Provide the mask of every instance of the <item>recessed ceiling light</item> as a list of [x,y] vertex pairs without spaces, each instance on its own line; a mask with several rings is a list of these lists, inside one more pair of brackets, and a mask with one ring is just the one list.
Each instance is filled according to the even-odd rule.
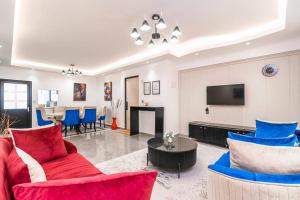
[[249,42],[244,43],[248,46],[252,43]]
[[193,55],[197,56],[199,55],[199,54],[198,52]]
[[150,62],[151,61],[146,61],[146,64],[149,64]]
[[2,45],[0,45],[0,48],[2,48]]

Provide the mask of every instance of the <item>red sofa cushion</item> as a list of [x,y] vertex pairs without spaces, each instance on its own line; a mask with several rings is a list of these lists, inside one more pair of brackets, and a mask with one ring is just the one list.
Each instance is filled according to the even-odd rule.
[[14,186],[13,189],[15,200],[38,200],[42,199],[53,200],[61,199],[84,200],[150,200],[152,190],[157,173],[158,172],[133,172],[129,173],[125,173],[109,175],[101,175],[90,177],[59,180],[54,180],[46,182],[34,183],[27,183]]
[[66,149],[68,153],[69,154],[73,153],[77,153],[77,149],[75,145],[72,143],[65,140],[64,141],[64,142]]
[[97,175],[102,174],[102,172],[96,168],[95,167],[94,165],[87,160],[81,155],[77,153],[73,153],[64,157],[44,163],[42,164],[42,168],[43,168],[47,178],[47,180],[67,179],[72,178],[85,177]]
[[17,153],[16,149],[14,148],[11,152],[6,162],[7,168],[7,174],[9,186],[12,187],[15,185],[23,183],[30,183],[31,181],[28,168],[27,166],[19,156]]
[[10,191],[10,189],[7,178],[6,161],[13,147],[11,140],[11,138],[0,138],[0,199],[3,200],[11,200]]
[[16,147],[21,149],[30,155],[36,160],[40,163],[42,163],[62,157],[66,156],[68,154],[62,137],[61,130],[61,124],[57,125],[31,129],[11,129],[11,130]]

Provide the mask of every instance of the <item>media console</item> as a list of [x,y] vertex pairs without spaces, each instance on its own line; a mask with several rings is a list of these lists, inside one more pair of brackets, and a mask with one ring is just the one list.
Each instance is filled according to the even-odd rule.
[[212,144],[224,147],[228,147],[227,142],[226,140],[228,135],[228,131],[234,132],[240,134],[244,134],[255,131],[254,127],[241,126],[224,124],[215,123],[211,123],[196,121],[194,121],[189,123],[189,137],[195,138],[197,140],[201,142]]

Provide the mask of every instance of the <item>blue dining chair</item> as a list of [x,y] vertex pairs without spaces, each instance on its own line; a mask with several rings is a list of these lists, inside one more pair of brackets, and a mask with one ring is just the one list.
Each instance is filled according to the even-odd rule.
[[85,130],[86,133],[87,125],[88,124],[90,124],[90,130],[92,127],[92,123],[94,126],[94,130],[96,133],[96,123],[97,117],[96,110],[96,106],[90,107],[86,107],[88,106],[84,107],[83,108],[83,112],[81,117],[80,118],[80,123],[84,126]]
[[37,107],[36,110],[36,114],[38,126],[43,126],[52,124],[54,122],[51,120],[46,118],[45,113],[42,113],[46,111],[41,110],[45,108]]
[[104,106],[102,112],[99,117],[98,119],[100,122],[100,129],[102,127],[102,123],[101,123],[103,120],[104,129],[105,127],[106,113],[106,106]]
[[66,137],[67,135],[67,127],[70,126],[70,128],[73,127],[75,127],[75,131],[76,131],[78,135],[80,132],[80,109],[77,107],[66,107],[64,111],[64,116],[61,121],[62,125],[64,125],[64,132]]

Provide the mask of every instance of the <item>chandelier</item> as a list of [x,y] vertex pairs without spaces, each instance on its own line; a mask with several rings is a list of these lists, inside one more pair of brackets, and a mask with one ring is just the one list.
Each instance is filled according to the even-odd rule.
[[142,45],[144,42],[141,35],[153,28],[153,32],[152,32],[150,41],[148,43],[148,47],[154,47],[160,40],[163,45],[167,45],[169,40],[174,43],[178,42],[178,38],[181,34],[181,32],[178,26],[175,26],[175,27],[172,32],[168,39],[160,33],[158,31],[166,28],[167,26],[164,20],[161,16],[157,14],[152,14],[152,19],[153,23],[152,28],[146,19],[143,21],[141,27],[140,26],[141,33],[139,33],[137,28],[133,28],[133,29],[130,35],[135,41],[136,46],[137,45]]
[[74,70],[74,66],[76,66],[74,64],[70,64],[70,68],[69,66],[68,70],[62,70],[62,74],[65,75],[80,76],[82,75],[82,72],[78,70],[79,69]]

